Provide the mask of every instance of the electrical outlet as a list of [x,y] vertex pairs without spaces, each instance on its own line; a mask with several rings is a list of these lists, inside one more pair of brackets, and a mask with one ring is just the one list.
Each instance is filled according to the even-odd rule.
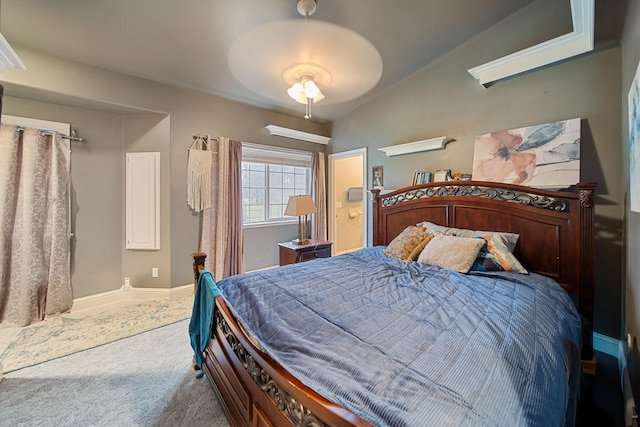
[[124,286],[126,287],[130,287],[130,279],[129,277],[125,277],[124,280]]
[[157,278],[159,274],[159,271],[157,267],[153,267],[155,268],[152,268],[152,276],[153,278]]

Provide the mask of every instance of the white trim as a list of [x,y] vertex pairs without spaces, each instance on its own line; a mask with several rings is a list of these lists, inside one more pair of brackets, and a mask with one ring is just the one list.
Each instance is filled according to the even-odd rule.
[[2,72],[4,68],[8,68],[8,67],[25,70],[28,68],[25,65],[20,59],[16,53],[2,34],[0,32],[0,72]]
[[16,116],[4,114],[2,116],[2,122],[6,124],[10,124],[18,126],[32,127],[38,129],[46,131],[53,131],[58,132],[64,135],[70,135],[71,127],[69,123],[56,122],[52,121]]
[[126,250],[161,250],[161,188],[160,184],[161,176],[161,152],[126,152],[126,173],[125,182],[126,186],[125,207],[126,213],[125,217],[126,221]]
[[562,60],[593,50],[594,26],[594,0],[570,0],[571,5],[573,28],[572,32],[484,64],[468,70],[468,72],[484,86],[496,81]]
[[293,129],[286,128],[274,125],[267,125],[266,128],[269,131],[270,135],[282,136],[284,137],[306,141],[321,144],[327,145],[332,138],[324,136],[309,133]]
[[252,272],[256,272],[261,271],[268,270],[272,269],[277,268],[280,266],[278,265],[271,265],[273,266],[268,266],[259,268],[252,270],[247,271],[247,273]]
[[452,139],[446,136],[434,138],[419,141],[400,144],[392,146],[384,147],[378,149],[379,151],[383,151],[388,156],[393,156],[416,153],[425,151],[429,151],[443,149],[447,142],[451,141]]
[[294,166],[306,167],[310,168],[312,160],[312,153],[308,151],[265,145],[242,142],[242,162],[253,162],[273,164],[284,164]]
[[134,288],[130,286],[123,286],[117,290],[102,293],[74,299],[71,312],[76,312],[89,309],[93,309],[108,305],[125,301],[145,301],[163,299],[172,300],[193,295],[195,287],[193,283],[173,288]]
[[[362,178],[363,186],[363,191],[367,191],[368,186],[367,182],[368,178],[367,170],[368,166],[367,153],[367,147],[361,148],[328,155],[328,170],[329,174],[328,179],[328,189],[327,193],[328,199],[328,239],[333,242],[332,249],[332,253],[336,254],[335,234],[336,222],[336,213],[335,201],[336,197],[335,190],[335,160],[353,157],[362,157],[362,162],[363,174]],[[368,247],[368,228],[369,218],[368,213],[369,205],[365,197],[363,197],[362,210],[363,208],[363,247]]]
[[271,227],[297,225],[298,223],[297,219],[289,219],[285,220],[280,220],[276,221],[276,220],[261,222],[243,223],[243,229],[251,229],[267,227]]

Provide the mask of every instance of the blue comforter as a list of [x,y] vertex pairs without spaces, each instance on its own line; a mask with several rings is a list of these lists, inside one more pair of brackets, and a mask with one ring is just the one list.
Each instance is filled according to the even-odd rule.
[[304,383],[325,397],[378,426],[514,426],[518,425],[561,426],[571,422],[576,382],[579,377],[580,321],[570,297],[554,281],[535,274],[495,273],[462,274],[421,263],[397,261],[383,254],[381,246],[340,256],[227,278],[219,283],[219,287],[232,312],[249,332],[273,358]]

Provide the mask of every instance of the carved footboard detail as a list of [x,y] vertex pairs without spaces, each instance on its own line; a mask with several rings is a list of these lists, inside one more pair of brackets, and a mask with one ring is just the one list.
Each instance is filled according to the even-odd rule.
[[268,395],[271,400],[282,413],[291,421],[294,426],[305,427],[327,427],[328,425],[322,421],[307,408],[299,402],[269,375],[249,353],[235,336],[221,313],[217,310],[215,318],[215,325],[223,334],[225,338],[240,361],[255,383],[259,386],[262,391]]

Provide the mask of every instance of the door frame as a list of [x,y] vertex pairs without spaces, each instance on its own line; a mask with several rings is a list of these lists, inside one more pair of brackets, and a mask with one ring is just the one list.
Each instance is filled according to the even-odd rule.
[[[334,153],[328,155],[329,162],[328,169],[328,181],[329,191],[327,192],[328,198],[328,236],[330,241],[335,241],[336,218],[335,211],[336,198],[335,187],[336,172],[335,167],[336,160],[356,157],[360,157],[362,161],[362,168],[363,198],[362,202],[363,216],[363,238],[362,247],[368,247],[368,228],[369,219],[368,212],[367,167],[367,147],[362,148],[355,149],[342,152]],[[335,243],[331,248],[335,255]]]

